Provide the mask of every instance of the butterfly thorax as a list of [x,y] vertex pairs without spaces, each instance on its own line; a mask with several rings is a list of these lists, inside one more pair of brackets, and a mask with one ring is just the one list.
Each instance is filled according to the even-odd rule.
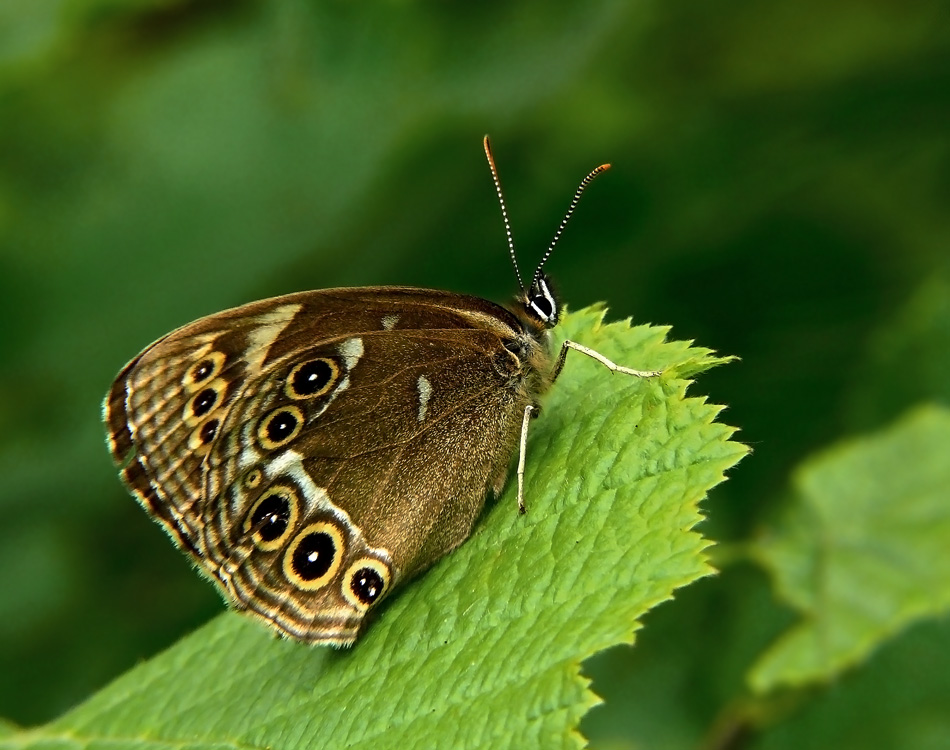
[[[520,324],[522,330],[517,339],[516,354],[520,361],[519,372],[524,393],[530,397],[527,403],[532,403],[550,387],[553,379],[553,360],[551,354],[551,331],[559,322],[560,306],[546,275],[539,272],[529,288],[516,298],[510,308]],[[508,343],[505,348],[513,348]]]

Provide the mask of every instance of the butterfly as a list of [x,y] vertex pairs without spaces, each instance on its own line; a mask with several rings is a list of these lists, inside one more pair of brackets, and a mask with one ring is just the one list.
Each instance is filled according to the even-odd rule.
[[560,306],[543,268],[588,184],[610,166],[601,164],[584,178],[528,286],[523,283],[515,256],[509,219],[488,136],[483,143],[499,201],[520,293],[510,307],[448,291],[386,286],[306,291],[258,301],[202,318],[161,337],[128,363],[117,376],[103,404],[109,449],[129,490],[235,609],[249,612],[282,635],[305,642],[344,646],[354,643],[370,610],[398,585],[425,569],[467,540],[488,496],[502,492],[516,449],[519,510],[524,513],[523,477],[528,424],[573,349],[594,358],[611,370],[643,378],[660,374],[622,367],[576,342],[565,341],[555,356],[549,334],[559,321]]

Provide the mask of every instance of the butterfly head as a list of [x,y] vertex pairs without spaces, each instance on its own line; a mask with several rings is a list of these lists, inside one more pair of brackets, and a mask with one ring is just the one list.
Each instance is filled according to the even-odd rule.
[[521,299],[523,305],[528,316],[539,323],[544,329],[551,329],[559,323],[560,306],[546,274],[542,273],[539,269],[534,278],[530,287]]
[[518,267],[506,206],[492,152],[489,138],[486,134],[483,143],[501,208],[511,257],[522,293],[519,301],[529,319],[544,329],[550,329],[556,326],[559,320],[559,305],[543,267],[553,251],[584,190],[595,177],[609,169],[610,164],[602,164],[590,172],[582,181],[575,192],[570,205],[555,234],[553,239],[538,265],[529,287],[525,288]]

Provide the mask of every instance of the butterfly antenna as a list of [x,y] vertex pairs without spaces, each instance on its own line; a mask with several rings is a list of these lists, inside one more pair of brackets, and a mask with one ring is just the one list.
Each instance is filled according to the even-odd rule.
[[598,166],[584,178],[576,190],[569,207],[556,232],[553,239],[541,260],[534,274],[532,281],[532,286],[537,282],[541,275],[542,269],[544,265],[552,253],[559,240],[581,197],[588,185],[598,176],[609,169],[611,165],[609,163]]
[[509,219],[504,198],[492,152],[489,136],[485,135],[483,140],[483,144],[486,155],[491,171],[493,180],[501,208],[511,258],[519,285],[522,293],[526,293],[520,272],[517,261]]

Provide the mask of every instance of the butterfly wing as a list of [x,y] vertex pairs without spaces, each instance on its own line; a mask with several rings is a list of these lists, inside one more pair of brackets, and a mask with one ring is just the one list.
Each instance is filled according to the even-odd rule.
[[465,540],[489,490],[502,484],[525,404],[534,398],[536,365],[526,369],[524,333],[512,314],[484,300],[428,290],[373,288],[304,293],[254,304],[198,321],[157,342],[123,371],[107,401],[110,444],[117,461],[132,456],[122,476],[139,499],[240,608],[249,609],[282,632],[304,641],[351,643],[368,608],[403,579],[430,564]]

